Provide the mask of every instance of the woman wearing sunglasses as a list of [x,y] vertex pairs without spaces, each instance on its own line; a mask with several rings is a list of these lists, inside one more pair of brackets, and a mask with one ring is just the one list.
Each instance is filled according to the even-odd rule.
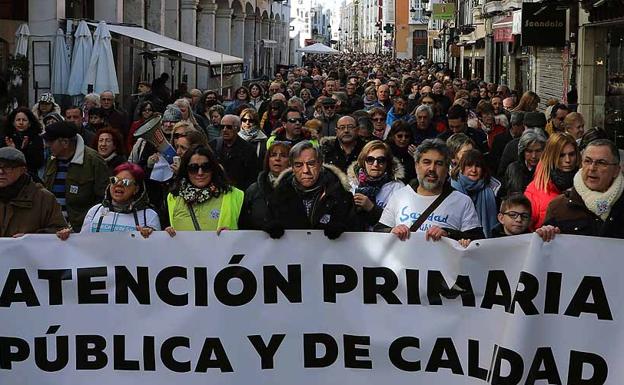
[[165,229],[170,236],[174,237],[177,231],[211,231],[234,230],[238,229],[238,221],[243,201],[244,193],[230,184],[223,169],[210,149],[203,146],[197,146],[187,151],[181,161],[179,172],[176,176],[173,187],[167,198],[167,202],[170,226]]
[[[80,233],[118,232],[139,231],[143,237],[148,238],[154,230],[160,230],[160,221],[157,213],[149,207],[149,203],[144,184],[144,173],[141,167],[132,163],[123,163],[115,168],[114,173],[106,190],[103,202],[92,207],[87,213]],[[60,239],[66,239],[63,234],[59,234]],[[64,235],[68,235],[68,229]]]
[[412,179],[416,178],[415,164],[413,156],[409,153],[409,145],[412,144],[412,133],[410,125],[406,122],[398,120],[393,122],[386,141],[389,145],[393,155],[396,156],[402,165],[405,171],[405,175],[401,180],[408,184]]
[[259,116],[255,109],[251,108],[246,108],[240,113],[241,125],[238,135],[239,136],[254,147],[255,152],[259,165],[265,157],[268,137],[265,134],[259,127]]
[[405,175],[403,167],[397,159],[392,156],[392,152],[389,145],[379,140],[373,140],[364,146],[356,161],[349,166],[347,173],[357,211],[360,228],[370,231],[379,220],[386,204],[394,191],[405,185],[400,181]]

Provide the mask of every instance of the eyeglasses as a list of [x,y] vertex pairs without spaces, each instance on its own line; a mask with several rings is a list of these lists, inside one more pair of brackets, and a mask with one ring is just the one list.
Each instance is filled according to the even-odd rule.
[[219,126],[220,130],[228,129],[229,130],[234,130],[236,127],[234,125],[228,124],[220,124]]
[[187,165],[187,169],[189,174],[196,174],[198,173],[200,169],[205,173],[211,172],[212,171],[211,166],[212,165],[208,162],[199,164],[195,163],[190,163]]
[[335,109],[335,105],[323,105],[322,107],[326,109]]
[[386,120],[383,118],[373,118],[372,121],[375,122],[383,122]]
[[378,165],[385,165],[387,161],[387,159],[385,156],[375,157],[371,156],[367,156],[365,159],[366,164],[371,165],[373,165],[376,161]]
[[317,166],[319,162],[317,161],[319,160],[311,160],[307,162],[294,162],[293,164],[293,168],[297,169],[301,169],[305,164],[308,168],[313,168]]
[[292,124],[299,123],[303,123],[303,119],[301,118],[291,118],[287,119],[288,124],[289,123],[294,123]]
[[0,165],[0,171],[4,172],[2,173],[7,173],[12,171],[19,167],[20,166],[4,165]]
[[123,178],[124,179],[120,178],[113,176],[109,178],[109,180],[110,184],[115,186],[120,185],[118,186],[129,187],[135,185],[136,185],[136,181],[131,179]]
[[241,122],[248,123],[254,123],[256,122],[255,119],[247,118],[241,118]]
[[186,137],[186,134],[184,133],[173,133],[172,137],[173,137],[174,140],[176,140],[183,137]]
[[519,218],[521,218],[522,221],[527,221],[530,219],[530,215],[527,213],[521,213],[513,211],[507,211],[509,212],[504,212],[503,215],[507,215],[508,216],[512,219],[515,220]]
[[358,126],[354,125],[343,125],[335,127],[340,130],[352,130],[356,128]]
[[394,137],[398,139],[411,139],[411,135],[407,134],[402,134],[398,133],[400,134],[395,134]]
[[609,166],[618,165],[618,163],[612,163],[607,161],[603,159],[596,160],[592,160],[592,159],[587,157],[582,160],[582,163],[583,167],[588,168],[594,165],[599,169],[605,169]]

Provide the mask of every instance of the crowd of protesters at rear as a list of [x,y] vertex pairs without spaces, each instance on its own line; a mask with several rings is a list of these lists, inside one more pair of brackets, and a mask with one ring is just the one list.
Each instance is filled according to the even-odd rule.
[[[280,238],[287,229],[319,229],[331,240],[346,232],[388,231],[403,241],[415,235],[434,241],[448,236],[466,247],[474,240],[535,232],[546,242],[559,233],[624,238],[624,186],[620,152],[602,128],[584,129],[584,116],[556,100],[540,103],[540,97],[531,91],[518,94],[505,85],[454,77],[449,70],[423,61],[397,60],[376,55],[336,57],[307,57],[304,66],[282,69],[273,77],[233,89],[231,101],[214,91],[189,90],[184,83],[171,93],[166,73],[152,82],[139,82],[137,95],[126,112],[117,106],[112,91],[86,95],[81,104],[61,109],[52,94],[42,94],[32,108],[21,106],[3,116],[0,149],[0,237],[19,237],[31,233],[56,233],[62,240],[84,233],[137,231],[146,239],[155,231],[166,231],[172,238],[180,231],[208,231],[263,230],[272,238]],[[169,158],[143,133],[146,126],[158,126],[178,156]]]

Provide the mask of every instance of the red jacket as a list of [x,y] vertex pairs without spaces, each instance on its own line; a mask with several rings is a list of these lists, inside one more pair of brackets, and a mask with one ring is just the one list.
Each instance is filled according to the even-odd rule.
[[[545,219],[547,210],[549,203],[561,193],[557,188],[552,181],[548,182],[546,191],[540,190],[537,187],[534,178],[527,187],[524,194],[531,201],[531,223],[529,227],[532,231],[542,226]],[[537,175],[541,167],[541,163],[539,163],[536,168],[535,175]]]

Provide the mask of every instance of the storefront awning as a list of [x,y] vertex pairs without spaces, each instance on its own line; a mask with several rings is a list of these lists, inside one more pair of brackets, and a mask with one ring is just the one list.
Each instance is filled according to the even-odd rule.
[[[191,56],[198,59],[206,61],[208,65],[213,68],[216,66],[219,67],[223,64],[224,68],[224,73],[228,74],[235,73],[243,73],[243,62],[242,58],[232,56],[223,54],[203,48],[198,47],[148,30],[140,27],[111,24],[107,24],[110,32],[125,36],[133,39],[182,54]],[[161,50],[150,50],[147,46],[145,50],[158,53]],[[92,26],[97,26],[97,23],[87,23]],[[201,65],[201,61],[197,63]]]

